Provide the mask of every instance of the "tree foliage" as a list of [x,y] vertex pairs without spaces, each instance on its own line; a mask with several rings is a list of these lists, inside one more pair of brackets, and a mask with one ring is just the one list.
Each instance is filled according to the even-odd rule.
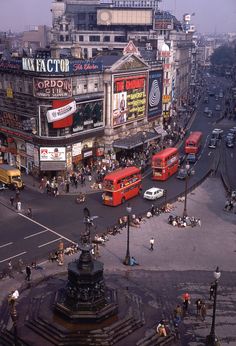
[[225,46],[221,46],[215,50],[213,54],[211,56],[211,61],[212,65],[229,65],[231,66],[236,63],[235,48],[230,46],[224,45]]

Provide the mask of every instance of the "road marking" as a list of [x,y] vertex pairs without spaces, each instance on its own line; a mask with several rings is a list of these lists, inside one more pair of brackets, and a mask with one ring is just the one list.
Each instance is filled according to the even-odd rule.
[[28,252],[23,252],[21,253],[20,253],[16,255],[10,257],[0,261],[0,263],[2,263],[10,260],[17,257],[27,253]]
[[38,232],[25,237],[24,238],[24,239],[28,239],[35,236],[43,233],[48,232],[48,230],[45,230]]
[[40,248],[50,244],[57,241],[63,239],[61,238],[62,237],[58,238],[49,242],[43,244],[38,246],[38,248]]
[[38,222],[21,213],[19,213],[17,214],[25,218],[41,227],[45,229],[44,230],[50,231],[52,233],[58,236],[62,239],[66,240],[71,243],[76,244],[77,244],[77,243],[70,239],[49,228]]
[[2,248],[10,245],[14,243],[12,242],[8,242],[10,243],[7,243],[3,245],[0,246],[0,248]]
[[235,157],[234,156],[232,152],[231,154],[231,158]]

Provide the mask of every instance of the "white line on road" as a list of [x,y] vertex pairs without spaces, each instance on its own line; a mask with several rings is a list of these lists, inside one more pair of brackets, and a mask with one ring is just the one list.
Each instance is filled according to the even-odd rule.
[[10,243],[7,243],[3,245],[0,246],[0,248],[2,248],[10,245],[14,243],[12,242],[8,242]]
[[43,244],[38,246],[38,248],[40,248],[50,244],[57,241],[61,240],[63,238],[59,237],[61,238],[58,238],[49,242]]
[[28,239],[32,237],[36,236],[43,233],[48,232],[48,230],[44,230],[39,232],[38,232],[25,237],[24,238],[24,239]]
[[76,244],[77,244],[77,243],[70,239],[62,235],[55,231],[54,231],[51,229],[36,221],[21,213],[19,213],[17,214],[25,218],[41,227],[60,237],[62,239],[66,240],[71,243]]
[[235,157],[234,156],[232,152],[231,154],[231,158]]
[[17,257],[27,253],[28,252],[23,252],[21,253],[20,253],[16,255],[10,257],[0,261],[0,263],[2,263],[10,260]]

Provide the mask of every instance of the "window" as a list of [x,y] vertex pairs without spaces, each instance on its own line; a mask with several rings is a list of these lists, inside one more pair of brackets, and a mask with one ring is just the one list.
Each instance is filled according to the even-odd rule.
[[126,42],[126,40],[125,36],[115,36],[114,41],[117,42]]
[[100,42],[100,36],[91,35],[93,36],[89,36],[89,41],[92,42]]
[[99,88],[98,87],[98,83],[95,83],[94,86],[95,89]]
[[110,36],[104,36],[103,41],[106,42],[110,42]]
[[60,35],[60,40],[61,42],[64,41],[64,36],[62,35]]
[[85,21],[86,17],[86,14],[83,12],[79,13],[78,14],[78,21]]
[[82,42],[84,41],[84,36],[83,35],[79,35],[79,41]]
[[84,90],[87,90],[87,84],[84,84]]

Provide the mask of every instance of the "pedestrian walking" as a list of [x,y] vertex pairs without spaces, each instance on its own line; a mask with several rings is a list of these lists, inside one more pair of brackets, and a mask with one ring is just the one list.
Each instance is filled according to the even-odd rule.
[[185,316],[187,314],[188,310],[188,308],[191,302],[190,299],[190,294],[186,292],[186,293],[183,294],[183,315]]
[[12,195],[10,198],[10,203],[13,208],[14,202],[14,197]]
[[30,218],[32,218],[33,214],[32,213],[32,209],[30,206],[27,210],[27,216]]
[[200,314],[202,321],[205,321],[206,316],[207,312],[207,310],[206,305],[204,301],[202,301],[200,309]]
[[15,199],[16,203],[20,202],[20,193],[19,189],[16,189],[15,195]]
[[154,249],[154,239],[155,238],[151,237],[150,242],[150,251],[153,251]]
[[178,322],[178,325],[181,321],[183,314],[183,312],[181,307],[179,304],[175,307],[174,312],[174,318],[177,324]]
[[27,265],[25,270],[26,272],[26,279],[25,277],[26,281],[30,281],[31,279],[31,269],[29,265]]
[[10,278],[14,278],[13,272],[13,268],[11,260],[11,258],[8,263],[8,274]]
[[202,302],[203,301],[199,298],[198,298],[195,303],[196,307],[196,317],[198,320],[199,315],[200,317],[200,313]]

